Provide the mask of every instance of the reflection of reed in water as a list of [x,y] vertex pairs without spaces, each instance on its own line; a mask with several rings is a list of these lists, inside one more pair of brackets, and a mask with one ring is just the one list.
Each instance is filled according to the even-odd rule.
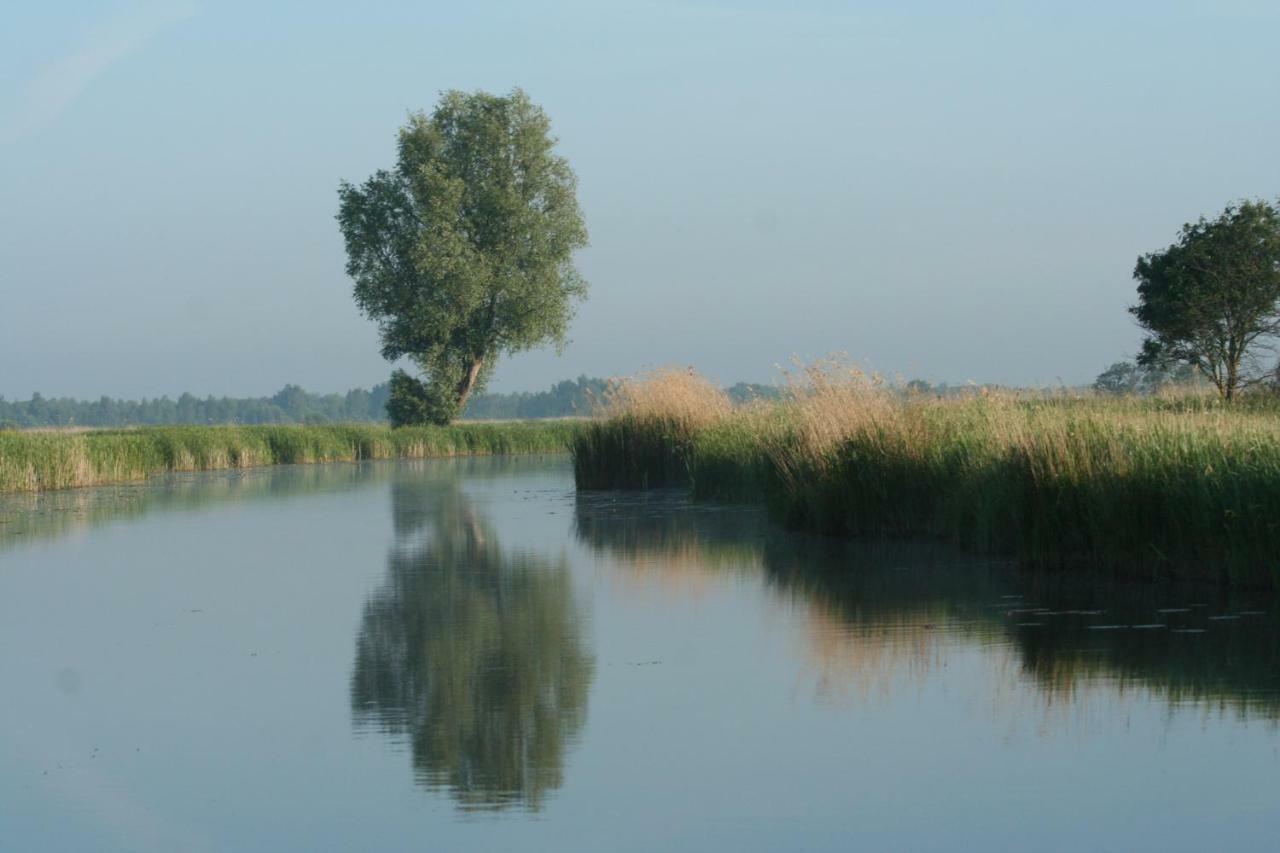
[[108,522],[135,520],[160,512],[195,511],[232,503],[282,500],[320,492],[336,492],[368,487],[390,479],[397,471],[428,470],[474,479],[508,475],[514,472],[543,467],[546,463],[536,457],[502,457],[433,459],[429,460],[345,462],[305,465],[287,465],[219,471],[180,473],[157,476],[145,482],[50,491],[0,494],[0,551],[46,540],[75,536]]
[[[950,665],[956,652],[980,643],[995,666],[1011,653],[999,640],[1003,636],[998,611],[986,606],[1007,594],[1007,564],[958,554],[952,549],[925,543],[895,542],[844,542],[776,532],[766,537],[762,559],[766,581],[779,597],[802,609],[807,664],[814,677],[818,698],[831,701],[853,692],[862,697],[875,693],[886,696],[899,684],[921,685],[931,673]],[[957,582],[963,582],[964,594],[957,592]]]
[[[761,574],[801,630],[807,670],[819,698],[833,699],[852,689],[862,693],[887,689],[896,677],[918,680],[943,662],[949,635],[998,630],[998,620],[982,608],[972,613],[947,595],[949,587],[929,577],[928,567],[937,563],[938,549],[925,545],[839,543],[816,537],[778,533],[760,508],[690,502],[681,491],[581,493],[577,501],[575,523],[578,538],[624,565],[621,583],[655,585],[679,595],[700,594],[725,574]],[[975,565],[997,565],[988,560],[968,560]],[[947,549],[941,556],[952,561],[954,553]],[[895,571],[909,565],[911,572]]]
[[[1280,622],[1274,607],[1188,586],[1100,580],[1066,575],[1022,575],[1004,561],[979,558],[931,543],[839,541],[772,530],[755,509],[704,507],[692,512],[679,496],[593,493],[578,497],[576,531],[583,541],[660,584],[676,579],[675,589],[697,588],[696,573],[714,577],[728,571],[763,571],[767,583],[800,615],[808,663],[820,697],[835,697],[846,691],[887,691],[899,677],[918,683],[963,648],[980,650],[984,663],[1004,684],[1030,680],[1045,712],[1083,702],[1088,688],[1106,689],[1110,698],[1151,694],[1173,705],[1191,702],[1203,709],[1224,708],[1280,719]],[[994,702],[1016,702],[1011,696],[991,697]]]
[[0,494],[0,550],[26,545],[38,540],[52,540],[77,535],[100,525],[119,520],[133,520],[161,511],[193,511],[231,502],[273,500],[323,490],[344,490],[372,481],[368,464],[347,463],[330,465],[248,469],[210,473],[169,474],[143,483],[44,492]]
[[388,581],[367,600],[358,639],[350,695],[357,727],[371,727],[408,742],[417,779],[428,788],[447,790],[463,809],[539,808],[548,793],[562,785],[564,755],[584,722],[594,662],[582,643],[583,619],[576,608],[567,563],[533,554],[504,552],[489,522],[459,490],[457,479],[407,475],[394,481],[392,493],[396,544],[388,557]]
[[578,493],[574,523],[578,538],[599,550],[607,550],[610,556],[628,568],[616,578],[626,586],[653,588],[679,596],[700,596],[725,573],[756,573],[761,561],[760,533],[766,525],[764,512],[752,507],[734,507],[730,510],[688,500],[686,489],[639,492]]
[[1248,593],[1190,584],[1151,584],[1122,580],[1079,583],[1068,577],[1027,577],[1027,600],[1043,604],[1020,619],[1034,624],[1012,627],[1024,666],[1044,689],[1064,698],[1077,693],[1083,683],[1103,682],[1122,694],[1142,689],[1156,692],[1173,705],[1194,704],[1207,710],[1230,711],[1239,715],[1280,719],[1280,616],[1270,595],[1257,600]]

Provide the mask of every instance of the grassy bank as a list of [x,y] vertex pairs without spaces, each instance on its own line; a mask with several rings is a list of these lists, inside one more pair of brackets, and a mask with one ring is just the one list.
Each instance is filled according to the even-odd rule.
[[471,455],[564,452],[579,424],[567,420],[478,424],[396,429],[378,425],[161,427],[83,432],[0,432],[0,492],[28,492],[137,481],[158,474],[271,465],[385,459],[411,459]]
[[1273,404],[1225,407],[1200,397],[1153,400],[975,394],[958,400],[902,395],[857,372],[815,367],[795,379],[785,402],[735,408],[711,384],[685,373],[665,373],[621,386],[604,420],[587,425],[572,441],[579,488],[635,488],[686,484],[697,496],[766,502],[779,519],[792,526],[837,535],[932,536],[985,552],[1012,555],[1033,564],[1101,567],[1135,574],[1183,576],[1255,586],[1278,586],[1280,563],[1280,413]]

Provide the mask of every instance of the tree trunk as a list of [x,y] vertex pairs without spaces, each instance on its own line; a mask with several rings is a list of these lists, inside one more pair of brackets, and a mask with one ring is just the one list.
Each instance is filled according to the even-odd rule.
[[483,356],[474,358],[465,375],[457,387],[457,412],[461,414],[474,387],[484,362]]

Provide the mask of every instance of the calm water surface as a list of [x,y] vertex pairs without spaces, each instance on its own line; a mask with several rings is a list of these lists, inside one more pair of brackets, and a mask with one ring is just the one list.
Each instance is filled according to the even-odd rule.
[[1001,563],[922,545],[838,544],[775,531],[757,510],[689,504],[680,494],[575,493],[566,459],[479,460],[302,467],[176,477],[144,485],[0,499],[0,850],[994,850],[1275,849],[1280,832],[1280,627],[1274,603],[1209,589],[1027,578]]

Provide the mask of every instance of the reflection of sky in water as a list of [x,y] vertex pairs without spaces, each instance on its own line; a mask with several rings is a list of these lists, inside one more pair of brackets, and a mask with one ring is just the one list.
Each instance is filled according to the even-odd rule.
[[[0,746],[0,828],[14,849],[546,849],[1020,849],[1264,847],[1280,827],[1273,796],[1279,771],[1277,624],[1267,605],[1211,590],[1023,577],[1003,564],[916,545],[834,543],[777,534],[756,511],[690,505],[677,495],[575,495],[564,460],[462,460],[454,462],[326,466],[175,478],[160,485],[0,501],[0,675],[6,686]],[[1201,633],[1096,626],[1160,624]]]

